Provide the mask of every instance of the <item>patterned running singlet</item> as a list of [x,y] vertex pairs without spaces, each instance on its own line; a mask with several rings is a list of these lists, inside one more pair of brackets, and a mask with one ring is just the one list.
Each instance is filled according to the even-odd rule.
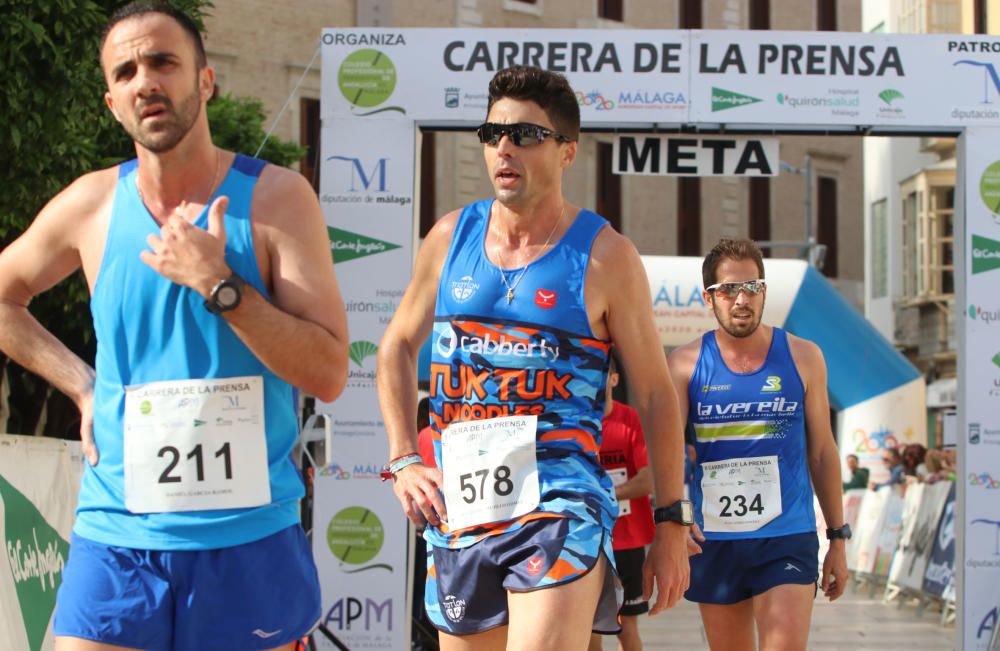
[[457,222],[439,284],[431,342],[430,397],[435,459],[443,471],[441,436],[451,423],[523,415],[537,415],[536,450],[540,498],[537,509],[514,519],[456,529],[427,527],[425,535],[431,545],[463,548],[485,537],[512,531],[537,518],[570,517],[612,529],[617,512],[613,486],[598,459],[610,343],[593,336],[584,302],[584,286],[592,241],[607,222],[593,212],[582,210],[561,240],[528,267],[505,271],[508,283],[516,285],[513,301],[507,302],[507,288],[500,271],[486,256],[485,244],[492,199],[465,206]]

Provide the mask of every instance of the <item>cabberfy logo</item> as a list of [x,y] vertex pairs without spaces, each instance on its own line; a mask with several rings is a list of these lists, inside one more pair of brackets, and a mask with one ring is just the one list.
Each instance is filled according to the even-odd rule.
[[975,274],[994,270],[1000,268],[1000,242],[992,239],[977,235],[972,235],[972,242],[971,250],[972,260],[972,272]]
[[0,475],[0,500],[3,504],[4,518],[4,551],[10,567],[29,649],[35,651],[41,649],[56,600],[56,593],[61,581],[63,568],[68,555],[69,545],[46,520],[31,501]]
[[436,345],[437,351],[441,357],[450,358],[459,350],[466,354],[506,357],[535,358],[554,361],[560,358],[560,347],[551,345],[545,340],[529,341],[519,338],[508,337],[504,334],[487,332],[481,335],[460,333],[450,326],[445,326],[437,336]]
[[[395,89],[397,81],[397,72],[392,60],[384,53],[378,50],[366,48],[354,51],[344,59],[338,71],[338,86],[343,96],[352,106],[352,112],[361,117],[389,111],[405,114],[405,109],[400,106],[386,106],[375,108],[387,101]],[[373,109],[359,113],[357,109]]]
[[762,99],[721,88],[713,87],[711,91],[711,104],[713,112],[742,107],[763,101]]
[[377,254],[400,248],[400,245],[340,229],[327,227],[333,259],[335,263],[340,263],[355,259]]

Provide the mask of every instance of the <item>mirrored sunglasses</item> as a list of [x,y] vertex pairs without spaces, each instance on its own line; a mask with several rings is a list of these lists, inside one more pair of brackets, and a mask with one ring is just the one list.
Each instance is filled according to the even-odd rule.
[[749,296],[755,296],[765,289],[766,284],[763,279],[757,279],[747,281],[723,283],[716,283],[706,288],[706,292],[713,292],[720,293],[730,298],[736,298],[742,290]]
[[548,137],[552,137],[558,142],[571,142],[570,138],[536,124],[526,123],[503,124],[486,122],[478,127],[477,134],[481,143],[496,146],[504,135],[508,136],[515,146],[529,146],[541,144]]

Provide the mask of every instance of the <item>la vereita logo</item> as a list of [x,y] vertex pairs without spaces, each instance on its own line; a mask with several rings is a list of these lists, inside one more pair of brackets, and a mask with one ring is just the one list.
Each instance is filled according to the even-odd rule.
[[365,48],[353,52],[344,59],[338,71],[338,86],[345,99],[356,109],[374,109],[365,112],[355,113],[359,116],[366,116],[388,111],[407,113],[402,106],[385,106],[377,108],[389,100],[397,84],[397,71],[392,61],[384,52],[375,49]]

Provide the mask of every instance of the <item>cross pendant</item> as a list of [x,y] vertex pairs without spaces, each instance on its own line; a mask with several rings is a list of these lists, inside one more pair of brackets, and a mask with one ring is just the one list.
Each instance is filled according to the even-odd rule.
[[512,288],[508,288],[506,295],[506,300],[508,305],[511,303],[514,296],[514,292]]

